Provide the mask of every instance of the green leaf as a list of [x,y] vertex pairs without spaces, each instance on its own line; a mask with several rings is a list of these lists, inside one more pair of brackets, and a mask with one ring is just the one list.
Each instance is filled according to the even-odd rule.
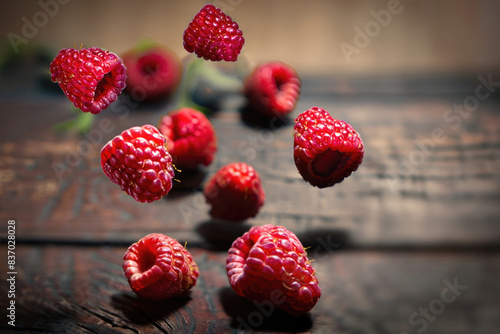
[[83,134],[89,131],[92,126],[94,119],[94,115],[90,113],[86,113],[76,108],[72,108],[72,112],[78,112],[76,117],[68,121],[62,122],[55,124],[54,129],[60,132],[65,132],[76,131]]

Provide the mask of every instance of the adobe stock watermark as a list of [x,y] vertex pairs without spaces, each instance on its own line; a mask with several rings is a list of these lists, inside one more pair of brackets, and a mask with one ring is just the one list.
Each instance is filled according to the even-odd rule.
[[[365,23],[363,29],[358,26],[353,27],[355,34],[353,38],[353,44],[342,41],[339,46],[347,62],[351,64],[353,55],[359,55],[363,49],[365,49],[371,42],[375,38],[382,32],[383,28],[385,28],[391,23],[393,16],[400,14],[403,11],[404,7],[399,0],[389,0],[387,4],[386,9],[382,9],[378,11],[371,10],[370,14],[374,19]],[[406,0],[409,1],[413,0]]]
[[56,176],[59,182],[62,182],[65,176],[72,173],[74,169],[78,167],[83,161],[86,156],[90,155],[94,147],[103,144],[104,135],[112,132],[116,128],[110,118],[104,118],[100,120],[97,128],[92,129],[88,132],[84,134],[84,139],[80,140],[75,147],[69,146],[66,147],[67,151],[64,161],[54,161],[51,165]]
[[446,126],[439,126],[433,129],[426,140],[414,140],[415,148],[405,158],[401,158],[396,168],[396,172],[390,172],[385,175],[385,178],[392,191],[397,191],[397,184],[401,178],[409,177],[415,173],[416,169],[422,166],[436,150],[437,145],[445,143],[448,139],[447,132],[451,131],[455,131],[461,128],[464,121],[472,115],[479,108],[481,101],[487,100],[495,91],[500,85],[500,81],[494,81],[492,72],[486,77],[480,75],[477,77],[478,83],[473,94],[466,96],[461,103],[455,103],[443,113],[442,118]]
[[[67,151],[63,161],[54,161],[51,165],[57,177],[59,182],[62,182],[63,178],[68,175],[83,162],[85,157],[89,156],[96,147],[101,147],[105,144],[104,141],[105,135],[110,133],[117,129],[110,118],[103,118],[99,120],[97,127],[84,134],[84,138],[78,142],[77,146],[67,146]],[[124,92],[120,95],[119,99],[111,104],[108,109],[113,113],[120,115],[117,119],[122,120],[127,118],[131,110],[137,109],[140,102],[147,98],[148,91],[157,87],[162,79],[162,76],[145,76],[141,84],[133,88],[129,94]],[[148,73],[152,74],[157,72],[157,68],[148,67],[144,69]]]
[[259,130],[256,134],[251,134],[247,136],[248,137],[240,142],[237,147],[237,151],[242,157],[243,155],[245,161],[249,163],[256,159],[258,153],[268,147],[270,143],[274,141],[275,137],[275,130],[279,129],[280,125],[285,120],[277,117],[272,117],[269,122],[269,128],[263,128]]
[[37,3],[40,9],[33,14],[31,18],[24,16],[20,19],[23,24],[20,33],[20,34],[13,32],[8,32],[7,37],[16,55],[19,51],[19,47],[23,44],[27,44],[32,39],[36,37],[40,29],[44,27],[49,23],[50,19],[55,17],[59,12],[61,5],[65,5],[72,0],[39,0]]
[[[185,225],[187,226],[197,221],[196,217],[198,216],[206,210],[206,202],[204,194],[202,192],[198,192],[193,190],[194,194],[191,199],[191,204],[184,203],[178,204],[178,208],[183,219]],[[209,194],[212,196],[216,196],[215,192],[214,194]]]
[[[281,289],[276,289],[271,292],[268,300],[258,301],[253,301],[252,303],[256,309],[248,314],[245,319],[241,316],[239,316],[235,319],[239,325],[236,329],[238,333],[246,333],[251,332],[264,324],[266,318],[271,317],[279,306],[285,303],[287,299],[287,297]],[[326,240],[320,237],[316,238],[317,247],[312,255],[308,253],[308,257],[317,261],[321,261],[326,256],[330,256],[340,247],[340,243],[334,242],[329,234],[327,235]],[[285,272],[282,277],[283,283],[285,285],[290,285],[294,282],[294,278],[290,277]]]
[[[428,327],[428,325],[436,320],[438,316],[444,312],[447,304],[453,303],[468,287],[464,285],[459,284],[457,276],[455,277],[452,284],[447,278],[443,282],[445,286],[441,291],[439,298],[436,298],[430,301],[427,307],[419,307],[417,311],[410,314],[408,318],[408,322],[413,328],[414,326],[417,333],[423,333]],[[398,334],[410,334],[410,332],[402,331]]]

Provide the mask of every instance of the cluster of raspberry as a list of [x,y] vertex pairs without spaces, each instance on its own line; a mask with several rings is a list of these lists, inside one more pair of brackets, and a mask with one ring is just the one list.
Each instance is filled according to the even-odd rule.
[[[162,116],[157,126],[147,124],[127,129],[107,143],[101,150],[101,165],[105,174],[126,193],[139,202],[153,202],[168,194],[172,188],[176,171],[184,169],[191,170],[212,164],[217,148],[217,137],[213,126],[204,113],[192,108],[184,107]],[[294,233],[281,226],[255,226],[234,241],[227,256],[226,266],[229,283],[236,293],[253,301],[267,301],[295,316],[303,315],[314,307],[321,295],[315,272],[300,241]],[[72,104],[84,112],[97,114],[114,102],[125,88],[134,89],[143,74],[149,76],[162,75],[169,80],[156,79],[155,85],[148,85],[150,98],[169,94],[180,80],[181,72],[176,66],[167,66],[175,58],[168,51],[156,49],[140,58],[128,53],[123,60],[112,52],[93,47],[86,49],[62,49],[50,65],[53,82],[57,82]],[[319,188],[330,187],[342,181],[358,168],[363,159],[364,147],[359,134],[346,122],[334,119],[327,111],[319,107],[312,107],[295,118],[294,133],[294,160],[298,171],[304,180]],[[138,296],[148,299],[161,299],[185,296],[195,285],[200,271],[192,256],[178,241],[162,234],[152,233],[130,246],[124,256],[123,269],[131,288]],[[234,162],[222,167],[210,177],[203,190],[212,218],[239,223],[256,215],[266,200],[260,177],[255,169],[246,162]],[[295,109],[301,90],[301,83],[296,69],[279,61],[273,61],[256,66],[245,80],[244,91],[250,110],[264,117],[286,117]],[[245,41],[237,23],[220,9],[208,3],[197,13],[184,32],[183,38],[185,50],[205,60],[233,62],[237,60]],[[169,67],[170,75],[165,75],[165,67]]]

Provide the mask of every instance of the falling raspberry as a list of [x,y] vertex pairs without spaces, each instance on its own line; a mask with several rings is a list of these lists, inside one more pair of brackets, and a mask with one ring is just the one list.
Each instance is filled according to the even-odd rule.
[[187,29],[185,30],[183,38],[186,51],[194,53],[200,58],[213,61],[236,61],[244,44],[243,34],[236,22],[232,21],[231,17],[223,13],[221,9],[217,8],[210,4],[207,4],[200,10],[189,24]]
[[121,186],[122,190],[140,202],[151,202],[159,199],[168,194],[172,186],[172,180],[174,176],[174,169],[172,165],[172,159],[165,147],[165,138],[153,125],[145,125],[141,127],[133,127],[124,131],[106,144],[101,151],[101,165],[105,174],[109,177],[112,182]]
[[297,169],[303,178],[312,185],[321,188],[329,187],[341,182],[359,167],[362,162],[364,154],[364,147],[361,139],[358,133],[346,122],[334,119],[326,110],[318,107],[314,107],[299,115],[295,120],[294,133],[294,158]]
[[50,66],[51,77],[54,82],[58,83],[65,94],[76,108],[88,113],[97,114],[114,102],[125,87],[126,83],[126,68],[120,58],[113,53],[94,47],[87,49],[62,49],[51,63]]
[[224,166],[217,171],[207,182],[204,189],[204,195],[208,204],[211,206],[210,215],[215,218],[233,221],[241,221],[255,216],[264,203],[265,196],[260,177],[253,167],[244,162],[235,162]]
[[217,147],[217,139],[215,131],[212,125],[206,116],[200,111],[190,108],[182,108],[170,112],[161,118],[158,126],[159,130],[166,138],[166,146],[172,157],[177,168],[181,169],[195,169],[200,165],[208,166],[212,163]]
[[251,110],[268,117],[276,117],[281,118],[289,114],[294,110],[300,94],[301,88],[301,82],[297,72],[292,67],[281,62],[277,62],[264,63],[256,67],[246,78],[244,88],[244,92]]

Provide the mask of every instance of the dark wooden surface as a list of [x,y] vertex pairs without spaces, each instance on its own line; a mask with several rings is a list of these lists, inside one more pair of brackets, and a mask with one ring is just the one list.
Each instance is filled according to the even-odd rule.
[[[480,102],[478,109],[450,121],[448,109],[472,95],[478,82],[436,81],[426,77],[417,82],[399,81],[370,82],[304,79],[304,90],[293,117],[312,106],[320,106],[353,125],[361,134],[366,152],[364,163],[350,178],[332,188],[320,190],[302,182],[292,160],[292,124],[270,129],[246,124],[235,107],[242,101],[237,98],[227,101],[225,109],[210,116],[220,141],[215,163],[206,169],[199,186],[189,190],[190,180],[183,180],[166,198],[151,204],[137,203],[109,181],[100,168],[99,151],[106,142],[127,127],[149,123],[156,124],[169,105],[141,106],[118,100],[115,109],[98,114],[89,138],[78,134],[59,134],[52,131],[55,123],[72,118],[65,97],[38,89],[37,85],[12,86],[3,82],[0,97],[0,180],[1,244],[0,298],[4,312],[7,304],[7,220],[16,219],[16,330],[28,333],[234,333],[252,323],[257,332],[354,333],[500,333],[500,149],[500,102],[497,95]],[[275,310],[264,317],[258,307],[235,295],[229,287],[225,273],[225,256],[231,241],[255,224],[280,224],[295,232],[309,250],[323,293],[316,307],[307,316],[294,318]],[[164,233],[186,243],[200,267],[200,279],[188,299],[154,302],[140,300],[130,290],[121,269],[121,258],[129,245],[152,231]],[[258,216],[241,225],[228,225],[210,221],[200,188],[207,177],[219,167],[233,161],[247,161],[261,174],[267,201]],[[440,302],[443,289],[455,282],[463,288],[451,303]],[[435,129],[442,129],[447,138],[430,144]],[[13,329],[2,315],[0,330],[10,333]],[[436,311],[427,318],[418,313],[425,308]],[[426,143],[428,152],[417,143]]]

